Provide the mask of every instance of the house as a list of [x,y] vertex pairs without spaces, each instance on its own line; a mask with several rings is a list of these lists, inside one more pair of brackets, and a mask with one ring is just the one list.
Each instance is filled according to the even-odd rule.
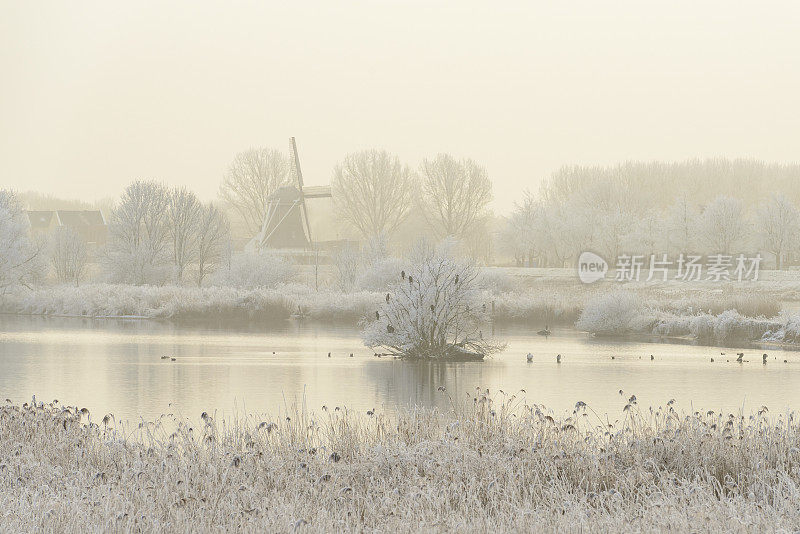
[[68,210],[38,211],[30,210],[25,212],[29,220],[31,236],[48,235],[60,228],[68,228],[84,239],[91,248],[95,248],[105,246],[108,235],[108,229],[105,218],[100,210]]

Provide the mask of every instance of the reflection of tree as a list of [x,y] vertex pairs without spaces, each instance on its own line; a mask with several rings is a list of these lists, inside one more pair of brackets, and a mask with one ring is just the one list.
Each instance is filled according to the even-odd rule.
[[[471,390],[477,385],[482,384],[484,379],[484,362],[448,362],[395,360],[387,361],[373,360],[364,363],[364,373],[367,378],[374,381],[380,397],[386,405],[434,407],[445,410],[452,408],[450,398],[460,405],[466,398],[465,393],[475,393]],[[444,385],[448,394],[444,394],[437,389]]]

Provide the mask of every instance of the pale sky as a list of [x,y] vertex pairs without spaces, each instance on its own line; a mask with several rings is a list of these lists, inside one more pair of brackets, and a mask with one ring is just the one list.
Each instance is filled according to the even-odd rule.
[[800,160],[800,2],[601,1],[527,2],[127,2],[59,2],[0,0],[0,186],[90,200],[116,195],[135,178],[155,178],[172,185],[187,184],[205,199],[215,198],[223,172],[236,152],[255,145],[287,149],[289,136],[296,136],[307,184],[328,184],[333,165],[348,152],[370,147],[385,148],[416,168],[422,157],[444,151],[478,160],[494,180],[495,210],[507,212],[525,188],[536,189],[540,180],[564,164],[606,164],[630,159],[671,160],[711,156],[750,157],[783,162]]

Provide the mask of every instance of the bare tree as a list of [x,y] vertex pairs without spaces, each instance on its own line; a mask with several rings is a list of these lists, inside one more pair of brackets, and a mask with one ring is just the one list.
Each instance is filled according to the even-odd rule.
[[471,159],[457,160],[446,154],[439,154],[434,159],[424,159],[421,166],[422,186],[418,199],[429,223],[441,237],[450,236],[462,239],[484,213],[485,208],[492,199],[491,184],[485,169]]
[[127,187],[111,214],[110,235],[107,254],[110,265],[112,277],[117,280],[136,284],[163,282],[163,267],[167,264],[170,239],[169,226],[169,191],[162,185],[153,181],[137,181]]
[[268,197],[278,188],[291,183],[292,166],[288,156],[277,150],[264,148],[252,148],[237,154],[228,169],[219,192],[220,198],[232,207],[237,214],[242,218],[249,236],[253,236],[260,230],[265,218]]
[[766,250],[775,254],[776,260],[776,268],[781,270],[783,254],[789,250],[797,247],[798,241],[797,235],[800,231],[800,212],[785,196],[774,193],[771,197],[761,203],[757,211],[757,225],[761,244]]
[[201,286],[206,276],[212,271],[218,268],[229,252],[230,227],[227,218],[222,211],[212,204],[208,204],[201,207],[196,228],[196,237],[197,285]]
[[169,196],[169,230],[172,241],[172,257],[176,272],[175,276],[178,283],[182,282],[185,268],[196,259],[198,252],[198,231],[200,224],[200,219],[203,214],[203,207],[196,195],[185,187],[172,189]]
[[41,277],[43,264],[42,257],[43,243],[31,240],[28,233],[29,224],[18,199],[13,192],[6,190],[0,190],[0,294],[4,293],[10,289],[17,286],[29,287]]
[[50,259],[57,278],[61,283],[74,283],[77,287],[85,271],[88,259],[87,246],[85,240],[70,228],[58,228],[51,238],[50,249]]
[[414,175],[408,167],[400,163],[399,159],[385,151],[367,150],[360,152],[348,154],[342,163],[336,165],[332,182],[333,197],[340,215],[343,219],[351,224],[366,238],[378,234],[391,234],[407,216],[411,207],[412,191],[414,184]]
[[735,246],[743,246],[746,242],[749,229],[745,213],[743,202],[735,198],[719,195],[706,206],[701,215],[698,227],[701,240],[706,246],[708,252],[730,254]]
[[435,359],[473,355],[483,356],[502,349],[503,345],[484,338],[481,327],[490,318],[486,303],[482,298],[482,271],[473,261],[460,259],[452,253],[453,242],[446,242],[436,249],[420,243],[411,255],[408,270],[397,274],[396,282],[372,321],[367,325],[363,333],[365,344],[370,347],[382,347],[392,354],[408,358]]

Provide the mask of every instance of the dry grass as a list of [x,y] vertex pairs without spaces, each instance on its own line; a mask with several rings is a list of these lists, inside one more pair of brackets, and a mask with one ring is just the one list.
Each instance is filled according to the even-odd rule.
[[131,426],[117,425],[111,417],[95,425],[73,408],[38,404],[0,407],[0,531],[239,531],[268,532],[306,531],[399,532],[440,531],[474,532],[575,531],[706,531],[729,532],[795,530],[800,523],[800,429],[793,415],[771,415],[764,409],[750,417],[709,412],[680,415],[670,406],[641,412],[632,398],[611,426],[579,402],[572,416],[556,420],[537,405],[525,405],[521,391],[516,398],[479,392],[449,413],[413,409],[396,415],[355,413],[333,407],[311,414],[296,409],[275,419],[248,418],[225,424],[207,416],[196,426],[165,416],[158,421]]

